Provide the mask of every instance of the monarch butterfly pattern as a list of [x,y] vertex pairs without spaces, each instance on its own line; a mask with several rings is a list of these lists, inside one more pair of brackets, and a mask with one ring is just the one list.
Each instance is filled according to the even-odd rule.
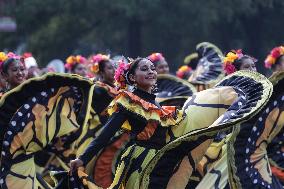
[[77,76],[70,76],[63,74],[48,74],[39,78],[28,80],[2,97],[0,103],[0,112],[1,116],[5,114],[1,119],[1,123],[4,131],[2,137],[1,167],[0,178],[1,188],[8,189],[22,189],[39,188],[39,183],[36,177],[36,173],[34,159],[34,154],[44,148],[56,138],[71,132],[79,128],[85,121],[84,115],[88,112],[88,101],[89,91],[92,83]]
[[229,180],[231,188],[282,188],[282,186],[272,173],[267,154],[267,149],[269,145],[283,128],[284,124],[284,115],[283,111],[284,107],[284,92],[283,90],[284,76],[282,72],[282,76],[274,87],[274,91],[272,96],[266,107],[264,107],[260,113],[252,119],[235,128],[233,132],[233,138],[229,143],[228,152]]

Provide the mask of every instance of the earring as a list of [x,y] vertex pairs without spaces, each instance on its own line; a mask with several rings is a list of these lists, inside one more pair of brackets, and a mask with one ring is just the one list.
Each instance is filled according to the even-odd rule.
[[151,91],[152,89],[152,93],[154,93],[158,91],[157,83],[155,83],[152,87]]
[[10,86],[8,82],[6,82],[5,87],[5,91],[8,91],[10,88]]
[[137,88],[137,84],[134,80],[133,87],[133,89],[136,90]]

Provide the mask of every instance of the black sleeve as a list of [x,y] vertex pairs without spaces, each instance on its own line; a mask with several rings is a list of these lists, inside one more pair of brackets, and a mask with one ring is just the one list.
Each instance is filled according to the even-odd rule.
[[84,165],[86,165],[93,157],[95,155],[104,147],[106,146],[106,145],[109,141],[121,127],[124,122],[126,121],[126,117],[125,114],[117,112],[118,113],[113,113],[107,122],[104,126],[104,128],[100,135],[91,142],[85,151],[79,158],[80,159],[84,162]]
[[113,99],[113,97],[112,97],[108,94],[107,90],[100,87],[95,87],[94,89],[92,102],[92,106],[96,113],[100,114],[103,110],[105,110],[110,103]]

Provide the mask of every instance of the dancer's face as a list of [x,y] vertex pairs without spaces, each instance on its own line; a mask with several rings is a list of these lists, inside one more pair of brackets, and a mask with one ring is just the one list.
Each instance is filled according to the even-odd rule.
[[101,73],[103,80],[108,83],[114,83],[114,78],[115,70],[112,62],[110,61],[103,63],[105,64],[102,72]]
[[138,65],[131,80],[138,85],[136,86],[141,89],[150,93],[153,87],[156,83],[157,79],[157,73],[155,67],[152,62],[146,59],[142,59],[138,64]]
[[87,75],[87,67],[86,69],[85,65],[81,64],[77,64],[73,72],[75,74],[77,74],[84,77]]
[[158,74],[168,74],[169,72],[169,68],[168,63],[164,60],[166,59],[163,59],[159,61],[156,66],[156,70]]
[[242,60],[242,63],[240,67],[240,70],[244,70],[255,71],[255,72],[257,71],[254,61],[250,58],[246,58]]
[[14,61],[8,65],[7,73],[3,73],[4,79],[8,82],[12,89],[13,88],[17,86],[26,80],[27,76],[27,71],[23,63],[19,61]]

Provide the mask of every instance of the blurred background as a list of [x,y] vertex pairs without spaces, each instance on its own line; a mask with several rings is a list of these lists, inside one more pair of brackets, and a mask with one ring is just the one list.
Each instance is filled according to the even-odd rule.
[[87,56],[93,53],[110,53],[114,55],[123,55],[131,57],[146,56],[153,52],[160,52],[164,54],[172,70],[176,70],[183,62],[184,57],[194,51],[197,43],[207,41],[216,45],[224,52],[234,49],[242,48],[246,54],[250,54],[258,59],[258,68],[260,72],[264,73],[263,62],[265,57],[274,46],[283,45],[284,17],[284,0],[278,0],[150,0],[0,0],[0,51],[32,52],[40,66],[44,66],[51,60],[57,58],[64,60],[71,54],[80,54]]

